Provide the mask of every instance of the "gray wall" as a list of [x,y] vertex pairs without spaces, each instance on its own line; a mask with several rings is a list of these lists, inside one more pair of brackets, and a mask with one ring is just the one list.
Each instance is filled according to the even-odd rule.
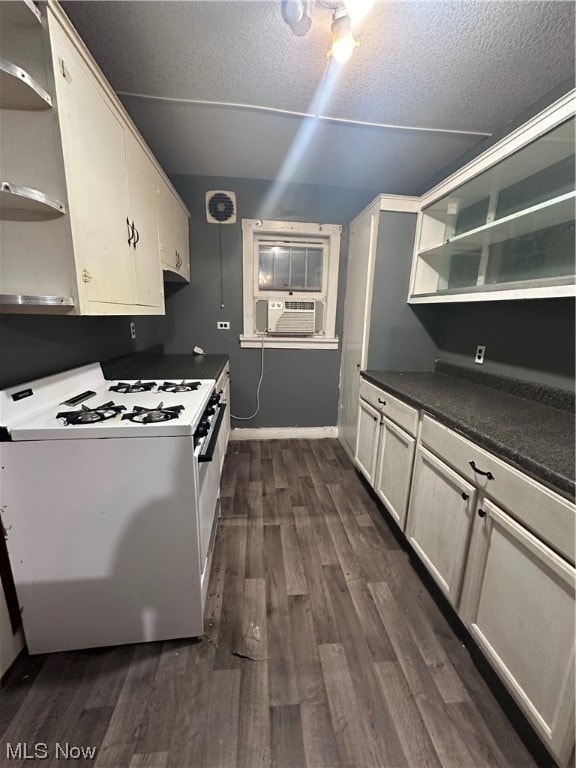
[[435,314],[427,307],[411,307],[407,302],[417,214],[393,212],[380,212],[369,340],[368,369],[409,370],[431,370],[438,355],[438,349],[433,337],[436,329]]
[[[122,317],[76,317],[41,315],[7,315],[0,315],[0,389],[92,362],[112,359],[159,342],[158,325],[160,318],[146,318],[146,323],[142,323],[142,318]],[[136,322],[137,339],[133,342],[130,337],[129,323],[132,319]]]
[[[435,325],[433,330],[439,349],[438,355],[441,360],[491,373],[499,374],[574,391],[575,349],[575,302],[569,298],[499,301],[434,306],[433,311]],[[472,362],[478,344],[486,345],[485,361],[481,367]]]
[[[242,417],[250,416],[256,408],[256,388],[260,372],[261,351],[257,349],[240,349],[238,337],[242,332],[242,218],[264,218],[331,223],[346,225],[370,200],[370,195],[354,190],[303,185],[286,185],[281,188],[270,182],[233,179],[175,176],[171,178],[191,213],[190,232],[192,278],[189,286],[173,286],[167,299],[167,316],[161,327],[162,340],[168,353],[189,353],[196,344],[207,352],[229,354],[231,363],[231,397],[233,414]],[[248,421],[232,421],[235,427],[271,427],[328,426],[337,424],[337,414],[340,350],[285,350],[265,349],[264,354],[264,376],[260,393],[260,410],[256,417]],[[205,216],[205,192],[213,188],[234,191],[237,197],[238,222],[230,225],[207,224]],[[347,248],[347,227],[344,226],[340,265],[336,333],[341,336]],[[221,307],[220,234],[222,242],[224,308]],[[231,321],[231,331],[217,331],[217,320]]]

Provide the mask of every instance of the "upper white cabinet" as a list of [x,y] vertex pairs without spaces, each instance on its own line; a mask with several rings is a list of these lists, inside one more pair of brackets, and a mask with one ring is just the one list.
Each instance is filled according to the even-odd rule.
[[[25,0],[0,4],[11,8],[10,14],[1,9],[2,53],[11,56],[11,64],[31,94],[15,108],[16,88],[10,88],[10,100],[0,100],[2,175],[0,187],[0,232],[2,247],[0,308],[4,311],[61,311],[80,315],[164,314],[164,298],[160,232],[172,231],[172,238],[188,242],[187,212],[179,219],[170,213],[170,222],[164,222],[158,200],[160,186],[166,189],[184,212],[184,207],[117,98],[60,7],[50,0],[39,12]],[[45,91],[47,97],[42,107],[26,105]],[[2,64],[2,86],[9,67]]]
[[574,93],[571,93],[473,161],[422,198],[411,281],[409,303],[548,297],[575,295],[574,234],[575,187],[574,166],[575,152]]
[[[385,340],[389,333],[387,325],[393,321],[396,333],[400,328],[406,340],[406,349],[411,351],[401,360],[402,367],[418,369],[425,362],[431,365],[434,358],[431,347],[429,358],[412,340],[415,320],[404,299],[394,286],[396,280],[404,279],[407,285],[411,253],[413,249],[416,215],[419,209],[417,198],[380,195],[350,223],[340,378],[338,425],[339,439],[350,456],[354,458],[358,425],[358,400],[360,384],[360,371],[368,367],[385,368],[399,365],[401,361],[388,358]],[[394,272],[394,280],[389,280],[390,272]]]
[[189,213],[162,178],[158,177],[157,182],[157,199],[159,223],[159,237],[161,261],[164,272],[164,279],[172,281],[190,281],[189,241],[188,236]]

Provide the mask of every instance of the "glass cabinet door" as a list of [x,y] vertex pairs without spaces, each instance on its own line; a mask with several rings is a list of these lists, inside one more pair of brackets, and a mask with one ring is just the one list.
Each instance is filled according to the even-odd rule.
[[569,285],[574,285],[575,223],[575,123],[571,118],[430,205],[423,209],[413,297],[435,296]]

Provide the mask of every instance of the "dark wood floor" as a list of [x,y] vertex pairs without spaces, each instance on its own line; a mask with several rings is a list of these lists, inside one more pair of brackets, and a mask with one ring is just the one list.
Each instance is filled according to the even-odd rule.
[[[215,547],[203,638],[19,659],[8,675],[2,692],[0,765],[94,765],[94,760],[55,759],[55,743],[98,747],[95,765],[113,768],[202,768],[286,766],[292,768],[346,766],[432,768],[528,767],[536,765],[417,574],[343,450],[334,439],[230,443],[225,465],[222,496],[223,513]],[[51,757],[42,760],[8,759],[6,746],[47,743]]]

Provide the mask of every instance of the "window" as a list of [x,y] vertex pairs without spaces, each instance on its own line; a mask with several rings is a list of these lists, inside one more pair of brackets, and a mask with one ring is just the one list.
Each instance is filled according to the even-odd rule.
[[322,276],[323,248],[321,243],[271,241],[261,238],[258,245],[259,274],[258,278],[260,291],[311,291],[322,292]]
[[286,348],[337,348],[338,340],[335,334],[335,323],[341,226],[312,223],[243,219],[243,256],[244,334],[239,338],[243,347],[260,346]]

